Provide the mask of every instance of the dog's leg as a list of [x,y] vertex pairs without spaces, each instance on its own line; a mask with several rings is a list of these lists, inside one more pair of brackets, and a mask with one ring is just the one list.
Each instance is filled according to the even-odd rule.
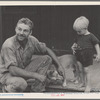
[[63,83],[63,87],[67,87],[66,78]]
[[76,84],[80,82],[80,74],[79,67],[77,63],[76,62],[73,66],[74,71],[73,69],[73,71],[75,79],[74,80],[75,85]]
[[65,56],[58,57],[58,58],[64,69],[63,75],[64,73],[63,78],[63,82],[62,86],[65,87],[67,86],[67,82],[66,78],[67,80],[66,75],[67,77],[66,72],[66,66],[68,66],[67,62],[65,61],[68,59],[68,55],[63,55]]
[[[64,77],[63,82],[63,87],[67,87],[68,83],[67,85],[67,81],[66,78],[67,80],[66,75],[67,77],[66,72],[64,72],[64,76],[63,79]],[[65,68],[64,66],[64,70],[67,70]]]

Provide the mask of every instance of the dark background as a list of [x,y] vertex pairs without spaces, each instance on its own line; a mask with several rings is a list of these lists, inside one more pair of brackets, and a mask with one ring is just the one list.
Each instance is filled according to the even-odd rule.
[[78,5],[72,6],[55,6],[51,5],[53,6],[1,6],[0,9],[0,30],[0,47],[4,41],[8,38],[15,34],[15,27],[18,20],[23,17],[27,17],[33,21],[34,23],[33,35],[39,39],[39,41],[44,42],[46,43],[49,48],[53,48],[61,50],[70,50],[70,48],[73,43],[74,39],[76,35],[76,33],[73,29],[73,24],[76,18],[82,16],[86,16],[89,20],[90,22],[89,27],[89,31],[96,35],[100,41],[100,6],[98,5],[92,5],[76,6]]

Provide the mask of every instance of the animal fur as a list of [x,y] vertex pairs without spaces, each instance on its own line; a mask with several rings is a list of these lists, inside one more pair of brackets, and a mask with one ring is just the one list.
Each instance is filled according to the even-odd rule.
[[[79,70],[79,67],[76,58],[74,55],[68,54],[58,57],[59,60],[62,65],[64,68],[65,70],[70,68],[73,68],[74,75],[78,81],[80,80],[80,70]],[[67,86],[67,81],[65,76],[64,83],[63,83],[63,86]],[[65,74],[66,74],[66,73]],[[66,76],[66,75],[65,75]]]

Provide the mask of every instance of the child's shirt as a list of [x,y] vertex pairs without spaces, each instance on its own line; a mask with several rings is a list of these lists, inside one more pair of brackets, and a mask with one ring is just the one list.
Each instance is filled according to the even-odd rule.
[[76,44],[77,42],[78,48],[80,50],[84,49],[89,48],[93,49],[95,44],[99,44],[99,40],[91,33],[90,34],[84,35],[78,35],[75,41]]

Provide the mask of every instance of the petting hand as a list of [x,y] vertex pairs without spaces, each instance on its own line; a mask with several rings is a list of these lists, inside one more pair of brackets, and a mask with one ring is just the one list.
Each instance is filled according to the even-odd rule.
[[100,60],[100,55],[96,55],[95,61],[96,60],[98,63]]
[[46,80],[46,76],[42,75],[38,75],[38,80],[41,80],[39,81],[44,82]]
[[63,87],[65,87],[67,86],[66,80],[66,77],[65,70],[63,66],[59,66],[58,71],[58,73],[62,76],[63,80],[63,85],[62,83]]
[[59,75],[63,76],[64,74],[64,70],[62,66],[59,66],[58,71]]

